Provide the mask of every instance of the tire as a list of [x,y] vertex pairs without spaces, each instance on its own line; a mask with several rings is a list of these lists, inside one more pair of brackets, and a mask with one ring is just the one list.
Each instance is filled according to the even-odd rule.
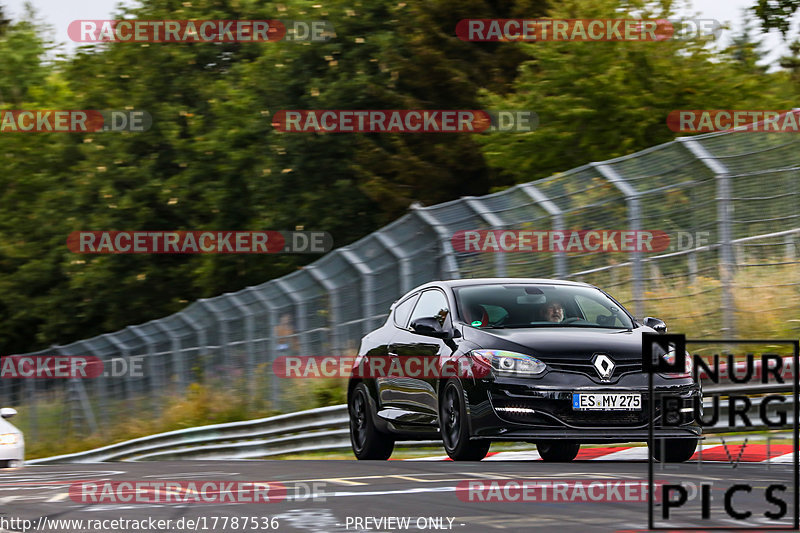
[[380,432],[375,426],[372,413],[369,404],[369,393],[365,384],[359,383],[354,390],[348,403],[350,434],[351,445],[355,456],[360,460],[386,460],[391,456],[394,446],[394,438],[390,435]]
[[696,439],[666,439],[654,438],[654,447],[651,452],[654,459],[658,461],[662,461],[662,443],[665,443],[664,458],[664,462],[671,463],[678,463],[688,461],[695,453],[698,442]]
[[567,440],[543,440],[536,442],[537,450],[543,461],[548,462],[570,462],[574,460],[578,453],[580,448],[580,443],[575,441]]
[[453,461],[479,461],[486,457],[492,442],[485,440],[470,440],[469,430],[463,389],[457,380],[449,380],[443,388],[439,400],[439,415],[440,431],[446,452]]

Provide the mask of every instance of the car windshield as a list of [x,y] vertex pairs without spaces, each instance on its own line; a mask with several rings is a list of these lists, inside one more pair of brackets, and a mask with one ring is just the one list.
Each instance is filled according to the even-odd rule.
[[459,316],[464,321],[476,328],[516,328],[539,327],[571,327],[632,329],[633,323],[622,307],[596,288],[579,286],[535,284],[489,284],[454,288]]

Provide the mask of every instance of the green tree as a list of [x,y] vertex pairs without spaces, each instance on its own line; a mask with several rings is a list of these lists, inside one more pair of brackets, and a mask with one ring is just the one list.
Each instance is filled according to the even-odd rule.
[[[540,42],[522,45],[531,58],[523,64],[512,94],[500,96],[487,92],[486,97],[492,107],[535,110],[539,115],[540,127],[532,133],[487,135],[484,152],[493,166],[517,182],[531,181],[583,164],[624,155],[671,140],[679,134],[668,129],[666,119],[670,111],[684,109],[783,109],[793,101],[786,73],[765,74],[754,67],[754,57],[731,57],[731,52],[741,52],[741,47],[719,53],[709,46],[710,37],[699,36],[693,39],[652,42]],[[642,4],[627,4],[628,11],[621,11],[616,1],[594,2],[587,11],[583,2],[564,2],[552,11],[554,17],[569,18],[579,11],[586,17],[624,18],[638,12],[642,18],[670,18],[669,2],[647,7]]]
[[[543,2],[437,1],[419,7],[385,1],[367,3],[292,1],[289,5],[209,0],[181,3],[168,0],[147,0],[137,7],[123,8],[115,18],[160,19],[324,19],[332,22],[339,35],[328,43],[105,44],[82,47],[75,56],[57,64],[24,61],[39,68],[7,72],[8,88],[21,103],[30,91],[40,91],[41,98],[25,105],[48,108],[137,109],[149,111],[154,121],[148,133],[61,134],[7,137],[9,158],[15,159],[6,176],[12,187],[23,191],[11,205],[18,214],[5,216],[4,242],[14,244],[4,283],[7,331],[26,331],[4,346],[5,353],[72,341],[176,312],[191,301],[256,284],[284,274],[312,260],[314,256],[210,256],[74,255],[63,244],[70,231],[93,229],[124,230],[191,229],[317,229],[331,232],[340,247],[398,216],[414,200],[430,203],[488,191],[490,174],[474,136],[278,134],[270,125],[272,113],[283,108],[475,108],[480,87],[506,92],[523,55],[511,45],[478,46],[455,39],[454,26],[460,17],[543,14]],[[34,46],[25,50],[37,59]]]
[[762,23],[762,28],[765,32],[771,29],[778,29],[785,37],[789,31],[792,17],[797,10],[800,9],[800,0],[758,0],[753,9]]

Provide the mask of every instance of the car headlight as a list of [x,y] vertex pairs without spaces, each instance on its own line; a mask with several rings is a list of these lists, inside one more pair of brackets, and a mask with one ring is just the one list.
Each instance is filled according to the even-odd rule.
[[525,376],[533,376],[542,374],[546,369],[546,364],[531,356],[515,352],[500,350],[474,350],[470,353],[476,358],[483,361],[490,366],[496,372],[502,375]]
[[0,445],[12,445],[18,443],[19,439],[19,435],[16,433],[8,433],[4,434],[0,434]]
[[[693,365],[691,354],[686,350],[684,371],[676,373],[664,373],[663,376],[671,378],[687,378],[692,377]],[[673,345],[668,352],[662,355],[662,358],[669,364],[674,364],[676,356],[676,349]]]

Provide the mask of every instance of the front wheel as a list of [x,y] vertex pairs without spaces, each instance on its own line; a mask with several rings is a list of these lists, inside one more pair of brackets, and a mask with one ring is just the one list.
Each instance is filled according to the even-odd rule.
[[564,440],[544,441],[545,440],[536,442],[537,450],[543,461],[550,462],[570,462],[574,460],[578,453],[580,448],[580,443],[574,441]]
[[696,439],[668,439],[654,438],[654,447],[651,452],[654,459],[661,462],[663,453],[663,461],[669,463],[676,463],[688,461],[695,453],[698,442]]
[[458,381],[452,380],[447,382],[442,391],[439,403],[439,417],[440,429],[445,449],[449,457],[455,461],[479,461],[486,457],[491,444],[488,440],[470,440],[469,429],[463,390]]
[[382,433],[375,427],[368,401],[369,393],[365,384],[359,383],[352,393],[349,403],[350,433],[351,445],[356,458],[360,460],[386,460],[391,456],[394,446],[394,440],[392,436]]

